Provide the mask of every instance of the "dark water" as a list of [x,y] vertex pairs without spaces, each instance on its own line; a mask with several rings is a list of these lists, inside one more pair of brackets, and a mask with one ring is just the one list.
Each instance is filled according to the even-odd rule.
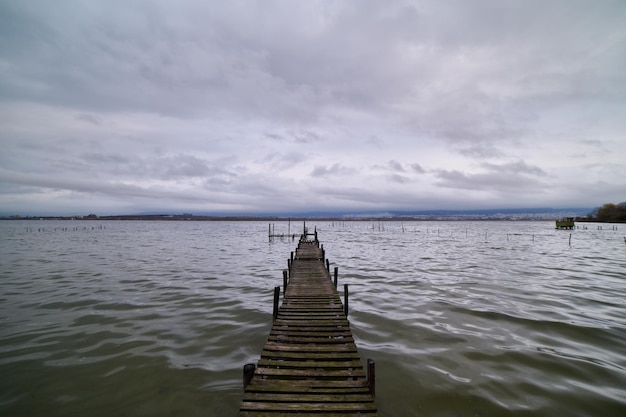
[[[380,416],[626,416],[626,227],[590,224],[575,231],[554,231],[552,222],[418,222],[412,223],[314,222],[332,265],[339,267],[340,283],[351,284],[350,319],[360,353],[377,361],[377,402]],[[2,221],[0,225],[0,416],[235,416],[241,399],[241,367],[257,360],[271,324],[272,288],[282,283],[282,271],[296,243],[286,240],[268,243],[266,222],[94,222]],[[287,232],[287,224],[276,224],[276,232]]]

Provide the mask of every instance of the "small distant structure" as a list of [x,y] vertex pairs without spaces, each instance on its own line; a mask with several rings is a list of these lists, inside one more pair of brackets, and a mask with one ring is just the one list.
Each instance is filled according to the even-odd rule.
[[574,217],[565,217],[558,220],[556,220],[556,229],[565,230],[570,230],[574,229],[575,224]]

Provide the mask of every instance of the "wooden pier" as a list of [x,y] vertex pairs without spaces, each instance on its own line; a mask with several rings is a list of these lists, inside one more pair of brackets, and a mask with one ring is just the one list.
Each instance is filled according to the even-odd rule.
[[347,317],[348,286],[344,285],[344,299],[346,303],[342,305],[337,289],[337,267],[331,279],[329,264],[325,259],[324,249],[319,244],[317,233],[307,234],[305,229],[297,248],[288,261],[288,269],[283,273],[283,304],[278,308],[280,287],[275,287],[274,318],[272,329],[257,364],[247,364],[244,368],[244,394],[238,417],[262,417],[297,416],[314,414],[318,416],[376,416],[377,410],[374,402],[375,388],[375,370],[373,360],[367,360],[367,374],[356,348]]

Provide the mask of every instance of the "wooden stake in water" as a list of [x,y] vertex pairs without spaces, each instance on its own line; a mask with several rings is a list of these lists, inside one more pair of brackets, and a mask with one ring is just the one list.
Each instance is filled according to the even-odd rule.
[[367,376],[368,386],[373,397],[375,397],[375,361],[372,359],[368,358],[367,361]]
[[280,286],[276,286],[274,289],[274,293],[273,312],[273,320],[277,319],[278,315],[278,307],[280,295]]
[[253,363],[249,363],[249,364],[244,365],[243,372],[243,385],[244,391],[246,388],[250,383],[253,377],[256,367],[257,366]]
[[288,283],[288,272],[287,270],[283,270],[283,293],[284,297],[286,295],[286,291]]

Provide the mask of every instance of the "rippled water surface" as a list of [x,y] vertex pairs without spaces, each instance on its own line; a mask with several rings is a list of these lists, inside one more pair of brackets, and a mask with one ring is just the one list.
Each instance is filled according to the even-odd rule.
[[[339,266],[339,282],[350,284],[350,321],[361,355],[377,362],[377,403],[380,416],[626,416],[626,226],[583,224],[575,231],[555,231],[553,222],[320,222],[308,224],[316,227],[332,266]],[[271,325],[272,287],[282,284],[282,272],[295,245],[289,238],[268,243],[266,222],[0,221],[0,416],[236,416],[241,398],[241,369],[245,363],[257,361]],[[287,233],[287,222],[276,224],[276,233]],[[303,227],[291,223],[291,232]]]

